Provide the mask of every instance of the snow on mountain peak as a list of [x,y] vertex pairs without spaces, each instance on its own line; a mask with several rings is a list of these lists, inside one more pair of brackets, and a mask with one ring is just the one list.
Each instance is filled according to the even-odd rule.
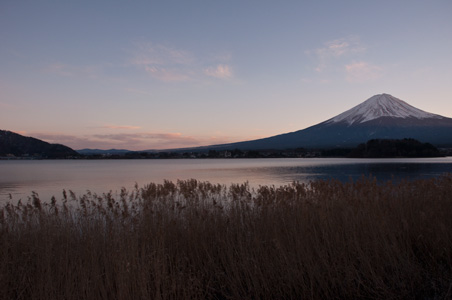
[[333,123],[346,122],[350,125],[354,123],[362,123],[382,117],[405,118],[415,118],[419,119],[434,118],[438,119],[442,118],[441,116],[420,110],[399,99],[388,94],[380,94],[371,97],[362,103],[326,121],[326,123]]

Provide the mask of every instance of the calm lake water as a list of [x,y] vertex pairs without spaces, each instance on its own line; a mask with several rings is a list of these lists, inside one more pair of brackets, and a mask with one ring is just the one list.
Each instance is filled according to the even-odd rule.
[[400,179],[404,178],[413,179],[435,177],[445,173],[452,173],[452,157],[445,158],[411,159],[363,159],[329,158],[259,159],[185,159],[163,160],[48,160],[0,161],[0,204],[9,201],[14,202],[20,199],[25,200],[30,196],[32,191],[37,192],[42,200],[48,200],[53,195],[58,199],[62,198],[62,189],[71,190],[79,196],[89,190],[93,192],[100,193],[111,191],[116,192],[123,188],[132,189],[136,182],[140,187],[151,182],[162,183],[164,179],[175,181],[193,178],[202,181],[208,181],[221,184],[242,183],[246,181],[253,187],[261,185],[283,185],[294,181],[307,182],[313,180],[334,178],[345,181],[371,175],[380,180]]

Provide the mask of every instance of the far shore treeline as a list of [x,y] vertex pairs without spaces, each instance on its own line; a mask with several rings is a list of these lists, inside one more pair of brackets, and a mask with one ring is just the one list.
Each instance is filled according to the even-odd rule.
[[122,153],[105,153],[85,154],[84,157],[88,159],[160,159],[183,158],[300,158],[323,157],[373,158],[397,158],[436,157],[440,157],[452,155],[452,149],[439,149],[428,143],[422,143],[413,139],[394,140],[384,139],[373,139],[354,148],[311,149],[302,148],[281,150],[253,150],[243,151],[239,149],[218,151],[212,149],[204,151],[163,151],[147,152],[133,151]]
[[373,158],[434,157],[452,156],[452,148],[437,148],[429,143],[423,143],[412,138],[400,139],[373,139],[354,148],[321,148],[313,149],[303,148],[287,149],[243,150],[238,148],[226,150],[216,150],[213,145],[212,148],[207,147],[184,149],[137,151],[119,150],[93,150],[87,149],[76,151],[66,146],[58,144],[51,144],[31,137],[27,137],[8,131],[0,130],[0,159],[175,159],[180,158],[184,159],[195,158],[295,158],[328,157]]

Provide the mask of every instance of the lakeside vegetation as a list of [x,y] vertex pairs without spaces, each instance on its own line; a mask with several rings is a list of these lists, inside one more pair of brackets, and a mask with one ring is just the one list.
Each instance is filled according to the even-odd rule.
[[379,182],[369,177],[354,182],[318,181],[309,184],[295,183],[281,187],[265,186],[252,190],[247,183],[235,184],[228,187],[192,180],[151,184],[115,195],[108,193],[100,195],[89,193],[79,197],[70,192],[64,192],[62,198],[44,202],[34,193],[28,203],[10,204],[0,209],[0,295],[6,299],[408,299],[447,299],[452,295],[452,174],[433,179],[397,182]]

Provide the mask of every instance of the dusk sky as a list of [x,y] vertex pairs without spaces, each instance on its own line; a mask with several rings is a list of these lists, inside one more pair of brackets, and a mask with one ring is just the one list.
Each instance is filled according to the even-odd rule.
[[452,1],[205,1],[19,1],[1,0],[0,5],[0,128],[78,149],[87,148],[143,150],[198,146],[255,139],[303,129],[326,120],[360,103],[376,94],[388,93],[420,109],[452,118]]

